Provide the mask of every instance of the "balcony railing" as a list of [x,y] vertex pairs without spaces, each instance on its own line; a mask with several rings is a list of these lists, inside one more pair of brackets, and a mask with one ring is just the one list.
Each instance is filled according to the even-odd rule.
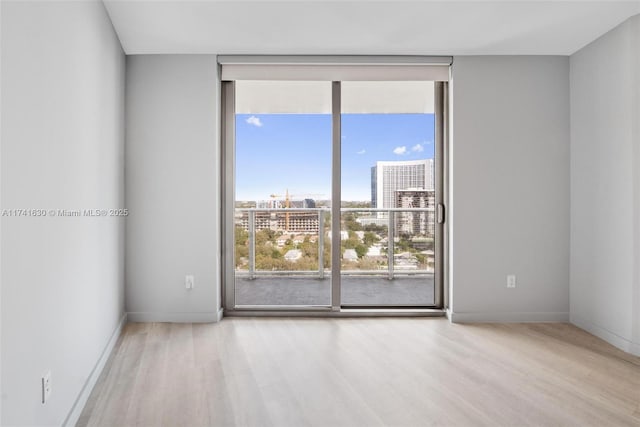
[[[325,244],[326,238],[332,239],[329,224],[331,210],[327,208],[235,208],[235,224],[247,232],[248,258],[245,269],[236,267],[236,275],[252,279],[262,276],[309,276],[321,279],[330,274],[331,268],[325,267]],[[396,236],[397,228],[414,228],[417,223],[421,232],[415,233],[407,233],[403,230],[404,234],[412,234],[416,237],[433,241],[435,222],[435,208],[388,208],[384,209],[368,208],[341,208],[341,214],[361,215],[357,218],[364,223],[372,224],[379,231],[380,227],[386,227],[382,234],[386,234],[386,240],[382,239],[386,253],[386,265],[378,269],[354,269],[342,268],[341,275],[383,275],[391,279],[399,275],[413,275],[432,274],[434,269],[426,268],[420,269],[397,265],[395,249],[400,238]],[[312,270],[260,269],[256,267],[256,233],[264,229],[280,234],[279,239],[286,239],[287,235],[300,235],[315,236],[317,244],[317,268]],[[433,250],[430,255],[426,253],[427,265],[430,258],[433,263]],[[345,234],[355,230],[341,229],[341,237]],[[408,216],[404,213],[415,215]]]

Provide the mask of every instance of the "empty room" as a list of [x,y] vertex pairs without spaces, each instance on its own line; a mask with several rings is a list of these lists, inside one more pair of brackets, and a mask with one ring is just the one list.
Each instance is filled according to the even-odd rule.
[[0,426],[355,426],[640,426],[640,0],[621,1],[145,0],[0,0]]

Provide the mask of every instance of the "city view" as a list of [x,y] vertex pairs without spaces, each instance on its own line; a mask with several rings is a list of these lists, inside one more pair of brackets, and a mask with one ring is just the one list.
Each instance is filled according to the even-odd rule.
[[[395,161],[379,162],[371,168],[372,186],[371,201],[346,201],[341,203],[342,213],[340,234],[341,246],[342,271],[377,272],[388,270],[391,259],[395,270],[402,272],[422,271],[433,272],[434,258],[434,219],[433,158],[415,161]],[[328,200],[297,199],[286,191],[284,195],[272,194],[270,200],[240,201],[236,203],[235,259],[237,271],[259,271],[317,272],[322,276],[322,269],[331,269],[330,258],[331,220]],[[252,250],[250,233],[255,233]],[[389,248],[393,251],[390,259]]]
[[[260,305],[327,305],[330,301],[332,235],[331,224],[331,114],[236,114],[236,193],[234,247],[235,255],[236,298],[239,304]],[[433,303],[433,277],[435,265],[435,216],[433,114],[342,114],[340,230],[340,265],[343,303],[370,305],[427,305]]]

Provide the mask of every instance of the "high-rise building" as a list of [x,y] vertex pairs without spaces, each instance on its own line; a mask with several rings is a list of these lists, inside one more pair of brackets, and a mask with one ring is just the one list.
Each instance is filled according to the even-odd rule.
[[395,192],[399,190],[406,190],[410,189],[421,190],[434,190],[434,163],[433,159],[421,159],[423,160],[399,161],[378,161],[371,169],[371,205],[375,208],[391,208],[395,207]]
[[426,208],[430,210],[419,212],[398,212],[396,215],[396,228],[399,232],[414,235],[423,235],[429,237],[434,237],[435,227],[435,190],[397,190],[395,193],[395,208]]

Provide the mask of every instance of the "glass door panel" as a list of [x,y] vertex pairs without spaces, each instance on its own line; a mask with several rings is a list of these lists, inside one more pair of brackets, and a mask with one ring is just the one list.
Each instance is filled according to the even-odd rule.
[[331,305],[331,245],[328,236],[331,220],[331,159],[332,139],[331,82],[277,81],[237,81],[235,97],[235,165],[234,259],[235,303],[237,307],[250,306],[301,307]]
[[341,302],[343,306],[384,307],[431,306],[435,304],[434,270],[435,266],[435,187],[436,170],[434,98],[434,82],[341,82],[341,167]]

